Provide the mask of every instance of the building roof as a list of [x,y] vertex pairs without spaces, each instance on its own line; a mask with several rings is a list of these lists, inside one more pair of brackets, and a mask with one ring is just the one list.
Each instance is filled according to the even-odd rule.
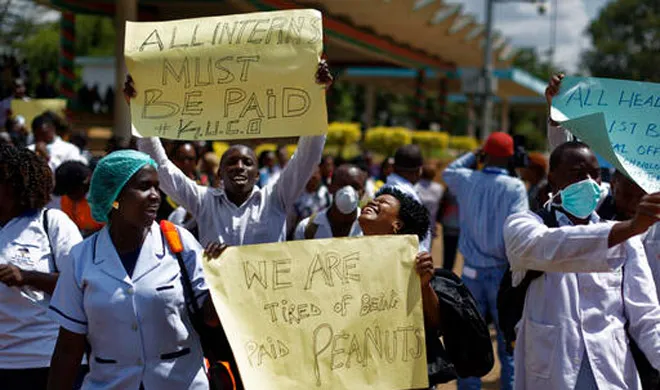
[[[436,70],[449,70],[460,67],[478,67],[483,61],[484,27],[473,16],[464,13],[461,6],[442,0],[223,0],[137,0],[139,5],[139,20],[164,20],[293,8],[314,8],[323,11],[326,40],[326,52],[334,65],[387,66],[409,68],[428,68]],[[116,0],[37,0],[42,3],[73,12],[112,15],[115,10]],[[511,64],[513,51],[502,36],[495,34],[494,68],[508,68]]]

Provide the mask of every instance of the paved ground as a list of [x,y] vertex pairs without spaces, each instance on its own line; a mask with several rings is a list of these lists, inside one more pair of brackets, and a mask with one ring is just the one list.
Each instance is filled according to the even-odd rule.
[[[497,359],[497,354],[495,354],[495,359],[496,359],[494,367],[489,374],[482,378],[482,389],[499,389],[500,385],[499,378],[500,372],[500,365]],[[442,249],[441,226],[438,224],[438,238],[433,243],[432,254],[437,267],[442,266]],[[463,263],[463,257],[459,254],[454,266],[454,272],[460,276]],[[437,386],[437,390],[451,390],[456,389],[456,381]],[[491,339],[493,343],[493,347],[495,352],[495,332],[491,327]]]

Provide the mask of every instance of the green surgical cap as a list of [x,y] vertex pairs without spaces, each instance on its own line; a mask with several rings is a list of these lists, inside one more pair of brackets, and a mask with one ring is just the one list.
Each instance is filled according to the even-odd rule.
[[157,166],[156,162],[144,153],[133,150],[121,150],[112,153],[103,158],[98,162],[91,179],[89,195],[88,199],[93,217],[97,222],[107,223],[112,204],[117,198],[124,187],[134,174],[148,164],[156,168]]

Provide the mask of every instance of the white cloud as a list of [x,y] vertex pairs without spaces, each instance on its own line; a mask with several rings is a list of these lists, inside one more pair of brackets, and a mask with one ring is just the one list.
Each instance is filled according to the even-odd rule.
[[[570,73],[579,69],[580,54],[591,46],[590,40],[585,34],[586,29],[601,7],[610,0],[556,0],[547,3],[558,3],[556,46],[554,61],[558,70],[565,70]],[[508,38],[514,47],[535,47],[539,53],[547,53],[550,46],[550,41],[552,14],[555,10],[551,10],[543,15],[539,14],[537,5],[526,3],[522,0],[518,2],[496,4],[494,11],[494,28]],[[474,14],[480,22],[484,22],[486,0],[455,0],[451,2],[463,4],[464,13]]]

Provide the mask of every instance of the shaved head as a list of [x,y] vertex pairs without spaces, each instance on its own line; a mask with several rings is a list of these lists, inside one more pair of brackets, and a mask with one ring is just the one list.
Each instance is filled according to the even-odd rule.
[[248,156],[252,157],[256,162],[257,160],[256,156],[253,150],[249,146],[241,144],[234,144],[236,145],[231,145],[223,154],[220,161],[221,168],[226,158],[230,153],[230,152],[237,151],[241,152],[243,154],[250,155]]
[[330,193],[334,194],[338,190],[346,186],[351,186],[359,193],[361,198],[364,191],[365,184],[367,177],[367,173],[353,164],[343,164],[335,169],[329,189]]

